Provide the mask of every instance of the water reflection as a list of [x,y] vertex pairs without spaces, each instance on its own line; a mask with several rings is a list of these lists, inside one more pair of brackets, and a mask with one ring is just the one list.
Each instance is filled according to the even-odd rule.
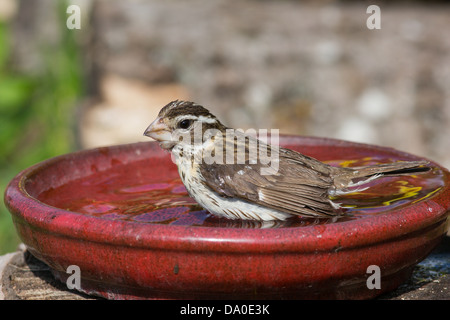
[[[164,181],[152,181],[152,171],[157,170],[165,170],[164,167],[158,168],[137,164],[138,170],[126,170],[114,167],[109,170],[95,173],[87,177],[69,182],[57,188],[48,190],[39,195],[39,200],[50,205],[70,211],[101,217],[105,219],[134,221],[140,223],[153,223],[171,225],[203,227],[234,228],[277,228],[300,227],[333,223],[339,223],[350,220],[363,218],[370,215],[387,213],[392,210],[417,203],[438,193],[444,185],[443,174],[439,168],[433,168],[428,172],[416,175],[405,175],[393,177],[387,176],[370,182],[370,188],[362,192],[355,192],[333,200],[341,204],[343,208],[343,216],[326,219],[294,217],[285,221],[272,221],[268,222],[237,220],[231,220],[223,218],[217,218],[201,208],[193,199],[189,197],[176,171],[167,175]],[[330,165],[346,167],[367,165],[395,161],[394,159],[366,157],[361,159],[351,160],[339,160],[327,161]]]

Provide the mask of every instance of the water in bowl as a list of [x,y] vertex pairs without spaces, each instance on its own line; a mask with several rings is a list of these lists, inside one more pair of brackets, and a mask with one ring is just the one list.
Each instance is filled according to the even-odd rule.
[[[162,166],[147,166],[140,161],[130,164],[114,166],[108,170],[96,172],[83,178],[71,181],[56,188],[51,188],[37,196],[40,201],[55,207],[66,210],[113,220],[120,219],[144,223],[150,223],[204,227],[239,227],[249,228],[272,227],[298,227],[316,224],[336,223],[353,219],[358,219],[373,215],[386,213],[394,209],[411,205],[428,198],[439,192],[444,184],[442,171],[438,168],[434,167],[428,172],[415,175],[407,175],[392,177],[383,177],[371,182],[369,189],[361,192],[355,192],[334,200],[342,204],[345,214],[342,218],[318,219],[295,217],[282,222],[271,222],[265,223],[217,218],[199,206],[194,199],[190,198],[176,170],[168,170]],[[327,161],[330,165],[349,167],[391,162],[396,160],[370,157],[352,160],[339,160]],[[154,177],[155,170],[167,171],[166,175],[163,179]]]

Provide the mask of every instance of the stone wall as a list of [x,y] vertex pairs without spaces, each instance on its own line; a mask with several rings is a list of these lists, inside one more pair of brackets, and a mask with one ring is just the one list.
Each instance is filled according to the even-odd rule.
[[369,30],[366,25],[368,5],[376,3],[349,1],[324,1],[316,2],[284,1],[229,0],[116,1],[98,0],[73,2],[82,6],[83,23],[79,35],[85,61],[90,96],[86,98],[80,123],[80,137],[83,148],[142,140],[142,132],[163,105],[174,99],[191,99],[207,107],[228,125],[237,128],[279,128],[280,132],[339,138],[388,146],[424,156],[450,167],[450,38],[448,34],[450,6],[444,3],[400,2],[379,3],[381,10],[381,30]]

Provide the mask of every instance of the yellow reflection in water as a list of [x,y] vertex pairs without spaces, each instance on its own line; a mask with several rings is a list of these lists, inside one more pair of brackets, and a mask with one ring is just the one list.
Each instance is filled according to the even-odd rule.
[[383,201],[383,205],[388,206],[395,202],[399,200],[411,198],[417,196],[420,191],[422,190],[422,186],[407,186],[408,182],[406,181],[398,181],[396,182],[402,185],[398,186],[399,192],[397,193],[401,196],[387,201]]
[[427,198],[431,196],[442,189],[442,187],[440,187],[436,189],[435,190],[430,192],[423,197],[416,200],[411,203],[416,203]]

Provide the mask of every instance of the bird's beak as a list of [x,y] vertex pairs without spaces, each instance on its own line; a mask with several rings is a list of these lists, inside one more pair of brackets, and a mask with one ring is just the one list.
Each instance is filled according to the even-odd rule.
[[152,138],[160,142],[163,141],[170,141],[172,140],[172,136],[170,131],[167,125],[166,125],[161,117],[157,117],[147,128],[144,133],[144,135]]

